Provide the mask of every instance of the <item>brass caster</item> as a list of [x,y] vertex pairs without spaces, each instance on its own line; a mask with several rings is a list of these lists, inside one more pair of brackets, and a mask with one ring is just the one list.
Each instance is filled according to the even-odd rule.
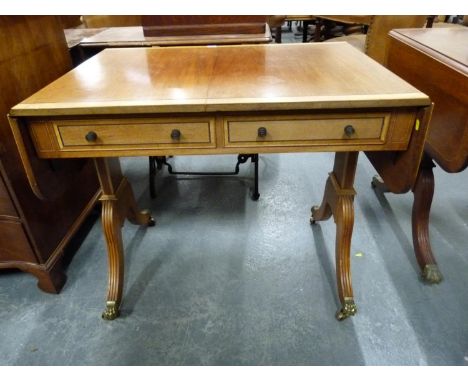
[[119,310],[115,301],[107,301],[105,310],[102,314],[102,318],[105,320],[112,320],[116,319],[119,315],[120,314]]
[[371,187],[375,189],[376,188],[384,183],[382,179],[379,175],[374,175],[371,182]]
[[426,282],[430,284],[436,284],[440,283],[443,279],[443,277],[441,273],[438,268],[437,264],[429,264],[424,267],[424,268],[422,272],[422,279]]
[[316,220],[314,218],[314,214],[319,208],[319,206],[313,206],[311,209],[310,225],[311,224],[316,224]]
[[345,298],[345,301],[342,307],[336,314],[336,318],[338,321],[342,321],[347,318],[356,314],[357,310],[356,304],[355,304],[353,299],[351,298]]
[[372,179],[371,183],[371,187],[375,190],[378,190],[382,192],[382,193],[386,193],[390,191],[386,185],[383,180],[379,175],[375,175]]
[[148,227],[152,227],[156,225],[156,221],[155,220],[151,215],[150,211],[147,209],[145,209],[141,211],[140,214],[146,216],[148,218],[148,222],[147,220],[146,224]]

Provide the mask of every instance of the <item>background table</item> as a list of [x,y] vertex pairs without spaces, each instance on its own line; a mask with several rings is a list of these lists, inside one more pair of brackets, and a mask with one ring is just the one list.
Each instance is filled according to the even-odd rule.
[[76,65],[106,48],[127,47],[175,46],[188,45],[216,45],[239,44],[249,44],[268,43],[272,41],[272,37],[268,24],[264,23],[264,33],[239,34],[239,33],[207,35],[144,36],[143,26],[125,27],[93,28],[91,29],[66,29],[65,34],[72,56],[73,60]]
[[413,189],[414,197],[412,220],[414,249],[424,279],[433,283],[441,281],[442,277],[431,250],[428,227],[430,210],[434,189],[433,160],[447,172],[461,172],[468,166],[468,27],[442,29],[403,29],[395,30],[390,33],[390,44],[387,66],[394,72],[430,96],[435,105],[424,149],[425,155],[420,167],[417,181]]

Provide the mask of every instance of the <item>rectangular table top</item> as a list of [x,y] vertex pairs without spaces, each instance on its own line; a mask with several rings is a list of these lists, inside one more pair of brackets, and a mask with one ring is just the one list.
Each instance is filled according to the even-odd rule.
[[361,52],[344,42],[337,43],[253,45],[189,47],[107,49],[88,60],[19,104],[10,111],[13,116],[111,114],[132,113],[196,112],[348,108],[375,107],[423,106],[431,103],[427,96]]

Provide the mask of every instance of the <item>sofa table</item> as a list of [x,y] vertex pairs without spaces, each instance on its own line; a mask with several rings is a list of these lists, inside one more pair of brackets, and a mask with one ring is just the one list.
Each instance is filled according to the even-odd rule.
[[416,29],[398,29],[391,32],[387,62],[388,68],[429,95],[434,103],[434,109],[425,144],[424,153],[416,183],[413,188],[414,200],[412,215],[412,228],[414,251],[424,280],[430,283],[438,283],[443,279],[431,249],[429,234],[429,218],[434,189],[433,161],[449,173],[462,172],[468,165],[468,28],[460,26],[452,28]]
[[322,204],[312,209],[311,223],[334,217],[336,225],[336,269],[338,292],[342,306],[336,316],[340,320],[356,313],[350,271],[350,246],[354,219],[353,204],[355,193],[353,185],[359,151],[379,153],[391,154],[392,160],[376,167],[384,179],[387,172],[402,164],[414,170],[406,172],[401,187],[410,187],[414,181],[422,152],[411,148],[422,146],[432,105],[428,97],[347,43],[260,45],[112,49],[103,51],[11,109],[10,122],[30,184],[38,197],[45,198],[28,159],[32,154],[44,159],[93,158],[102,189],[102,223],[107,245],[109,262],[109,278],[107,302],[102,318],[113,319],[118,316],[121,303],[124,273],[121,228],[126,217],[135,224],[153,225],[149,212],[138,212],[130,184],[125,177],[121,177],[118,156],[155,156],[239,153],[336,152],[333,169],[328,178]]

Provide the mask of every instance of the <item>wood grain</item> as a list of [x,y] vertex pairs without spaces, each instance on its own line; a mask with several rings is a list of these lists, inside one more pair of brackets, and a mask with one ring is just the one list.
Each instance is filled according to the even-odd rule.
[[356,306],[354,301],[351,276],[350,257],[350,251],[352,234],[354,222],[354,209],[353,205],[354,197],[356,193],[353,186],[357,163],[358,153],[336,153],[333,171],[330,173],[326,183],[324,195],[321,205],[312,208],[312,213],[311,222],[314,223],[328,219],[333,215],[336,226],[336,245],[335,249],[336,257],[336,274],[339,298],[342,305],[336,316],[338,320],[342,320],[356,313]]
[[102,204],[102,225],[107,247],[109,276],[108,279],[108,288],[106,309],[103,313],[102,318],[109,320],[115,319],[119,314],[120,303],[121,304],[124,281],[124,255],[121,231],[123,224],[127,217],[131,223],[142,225],[155,225],[148,211],[138,211],[131,186],[126,178],[121,176],[119,160],[99,159],[94,160],[102,192],[100,199]]
[[[44,158],[108,157],[144,155],[160,155],[223,154],[243,152],[248,153],[347,151],[385,151],[406,150],[413,129],[417,110],[405,108],[397,111],[386,110],[362,109],[347,110],[340,113],[333,112],[303,113],[296,111],[290,113],[272,112],[268,114],[261,113],[207,114],[177,117],[162,114],[151,117],[123,118],[55,119],[45,122],[42,118],[38,120],[31,119],[28,126],[38,155]],[[257,131],[260,126],[266,127],[269,132],[264,138],[258,138]],[[171,131],[177,128],[181,133],[181,138],[177,140],[170,139]],[[90,131],[97,134],[96,141],[88,142],[85,137]],[[344,128],[351,124],[355,132],[350,136],[346,135]],[[34,175],[31,169],[28,173],[32,181]],[[12,124],[14,132],[19,129]],[[33,183],[37,192],[37,182]],[[25,168],[29,167],[26,159]]]
[[446,29],[430,29],[421,31],[412,29],[397,30],[391,33],[391,43],[388,64],[390,69],[428,94],[434,102],[434,109],[425,147],[426,152],[447,172],[459,172],[468,166],[468,28]]
[[346,43],[326,43],[322,44],[302,44],[243,46],[193,47],[112,49],[101,52],[12,109],[11,114],[15,116],[130,113],[195,112],[237,110],[320,109],[333,108],[421,106],[430,104],[428,97]]
[[[227,140],[226,145],[233,143],[251,143],[268,145],[272,142],[282,145],[303,145],[310,144],[314,141],[346,141],[364,143],[378,143],[382,144],[385,140],[386,126],[388,122],[388,116],[361,116],[353,118],[352,116],[329,116],[318,115],[300,118],[293,116],[274,119],[268,116],[258,117],[225,117],[225,125]],[[350,125],[354,128],[354,133],[350,136],[346,135],[344,128]],[[261,126],[267,130],[267,135],[263,137],[258,137],[258,130]]]

